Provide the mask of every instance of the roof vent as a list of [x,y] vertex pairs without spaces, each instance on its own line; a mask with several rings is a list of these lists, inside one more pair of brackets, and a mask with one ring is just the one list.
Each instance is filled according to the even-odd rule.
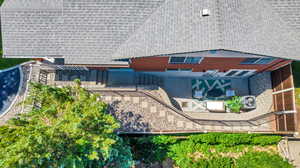
[[209,16],[210,14],[210,10],[208,9],[203,9],[202,12],[202,16]]

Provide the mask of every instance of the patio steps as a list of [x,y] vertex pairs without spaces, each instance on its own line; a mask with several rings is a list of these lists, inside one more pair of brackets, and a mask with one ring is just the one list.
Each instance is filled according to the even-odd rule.
[[106,86],[108,76],[107,71],[98,70],[94,69],[91,69],[87,70],[81,70],[75,71],[65,70],[60,70],[56,71],[54,81],[55,85],[63,86],[67,85],[71,85],[75,83],[73,81],[76,79],[80,79],[82,86],[86,88],[101,88]]
[[139,85],[150,85],[163,86],[164,82],[163,83],[163,78],[153,75],[147,74],[140,73],[142,74],[137,74],[136,80],[136,84]]

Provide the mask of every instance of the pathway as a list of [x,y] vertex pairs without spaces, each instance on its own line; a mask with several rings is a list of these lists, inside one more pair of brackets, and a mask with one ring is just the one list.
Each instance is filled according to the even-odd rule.
[[235,123],[231,125],[227,125],[217,122],[200,122],[192,120],[179,113],[177,113],[173,110],[158,102],[154,99],[140,92],[112,91],[103,91],[98,93],[102,94],[102,99],[106,102],[110,104],[109,112],[117,118],[121,123],[122,127],[120,130],[121,132],[138,133],[146,132],[147,133],[154,133],[167,132],[171,133],[178,132],[198,132],[213,131],[217,131],[232,132],[230,131],[246,132],[250,131],[255,132],[265,131],[266,132],[271,132],[272,128],[268,122],[264,122],[259,125],[255,125],[242,123]]

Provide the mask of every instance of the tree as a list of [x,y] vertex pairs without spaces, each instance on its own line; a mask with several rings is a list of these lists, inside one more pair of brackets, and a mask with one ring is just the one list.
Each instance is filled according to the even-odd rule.
[[113,116],[106,113],[107,105],[99,100],[99,95],[93,94],[80,87],[80,83],[78,80],[76,86],[59,88],[55,87],[47,86],[36,83],[31,84],[31,91],[29,96],[26,101],[27,104],[35,104],[29,113],[22,114],[8,122],[8,124],[0,127],[0,167],[34,167],[54,167],[66,168],[71,167],[77,168],[102,167],[108,166],[111,167],[131,167],[132,163],[132,157],[129,146],[127,146],[121,138],[116,135],[115,130],[120,126]]

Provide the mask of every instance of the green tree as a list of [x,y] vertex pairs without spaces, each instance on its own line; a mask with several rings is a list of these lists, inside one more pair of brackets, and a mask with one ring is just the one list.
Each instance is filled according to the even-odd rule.
[[59,88],[55,87],[47,86],[35,83],[31,84],[31,91],[26,103],[34,105],[30,113],[22,114],[8,122],[8,124],[0,127],[0,167],[8,168],[17,167],[47,168],[52,167],[67,168],[72,167],[76,168],[103,167],[131,167],[133,162],[129,146],[119,137],[116,135],[115,130],[120,127],[114,117],[106,113],[107,105],[99,100],[99,95],[93,94],[80,87],[78,80],[76,86]]

